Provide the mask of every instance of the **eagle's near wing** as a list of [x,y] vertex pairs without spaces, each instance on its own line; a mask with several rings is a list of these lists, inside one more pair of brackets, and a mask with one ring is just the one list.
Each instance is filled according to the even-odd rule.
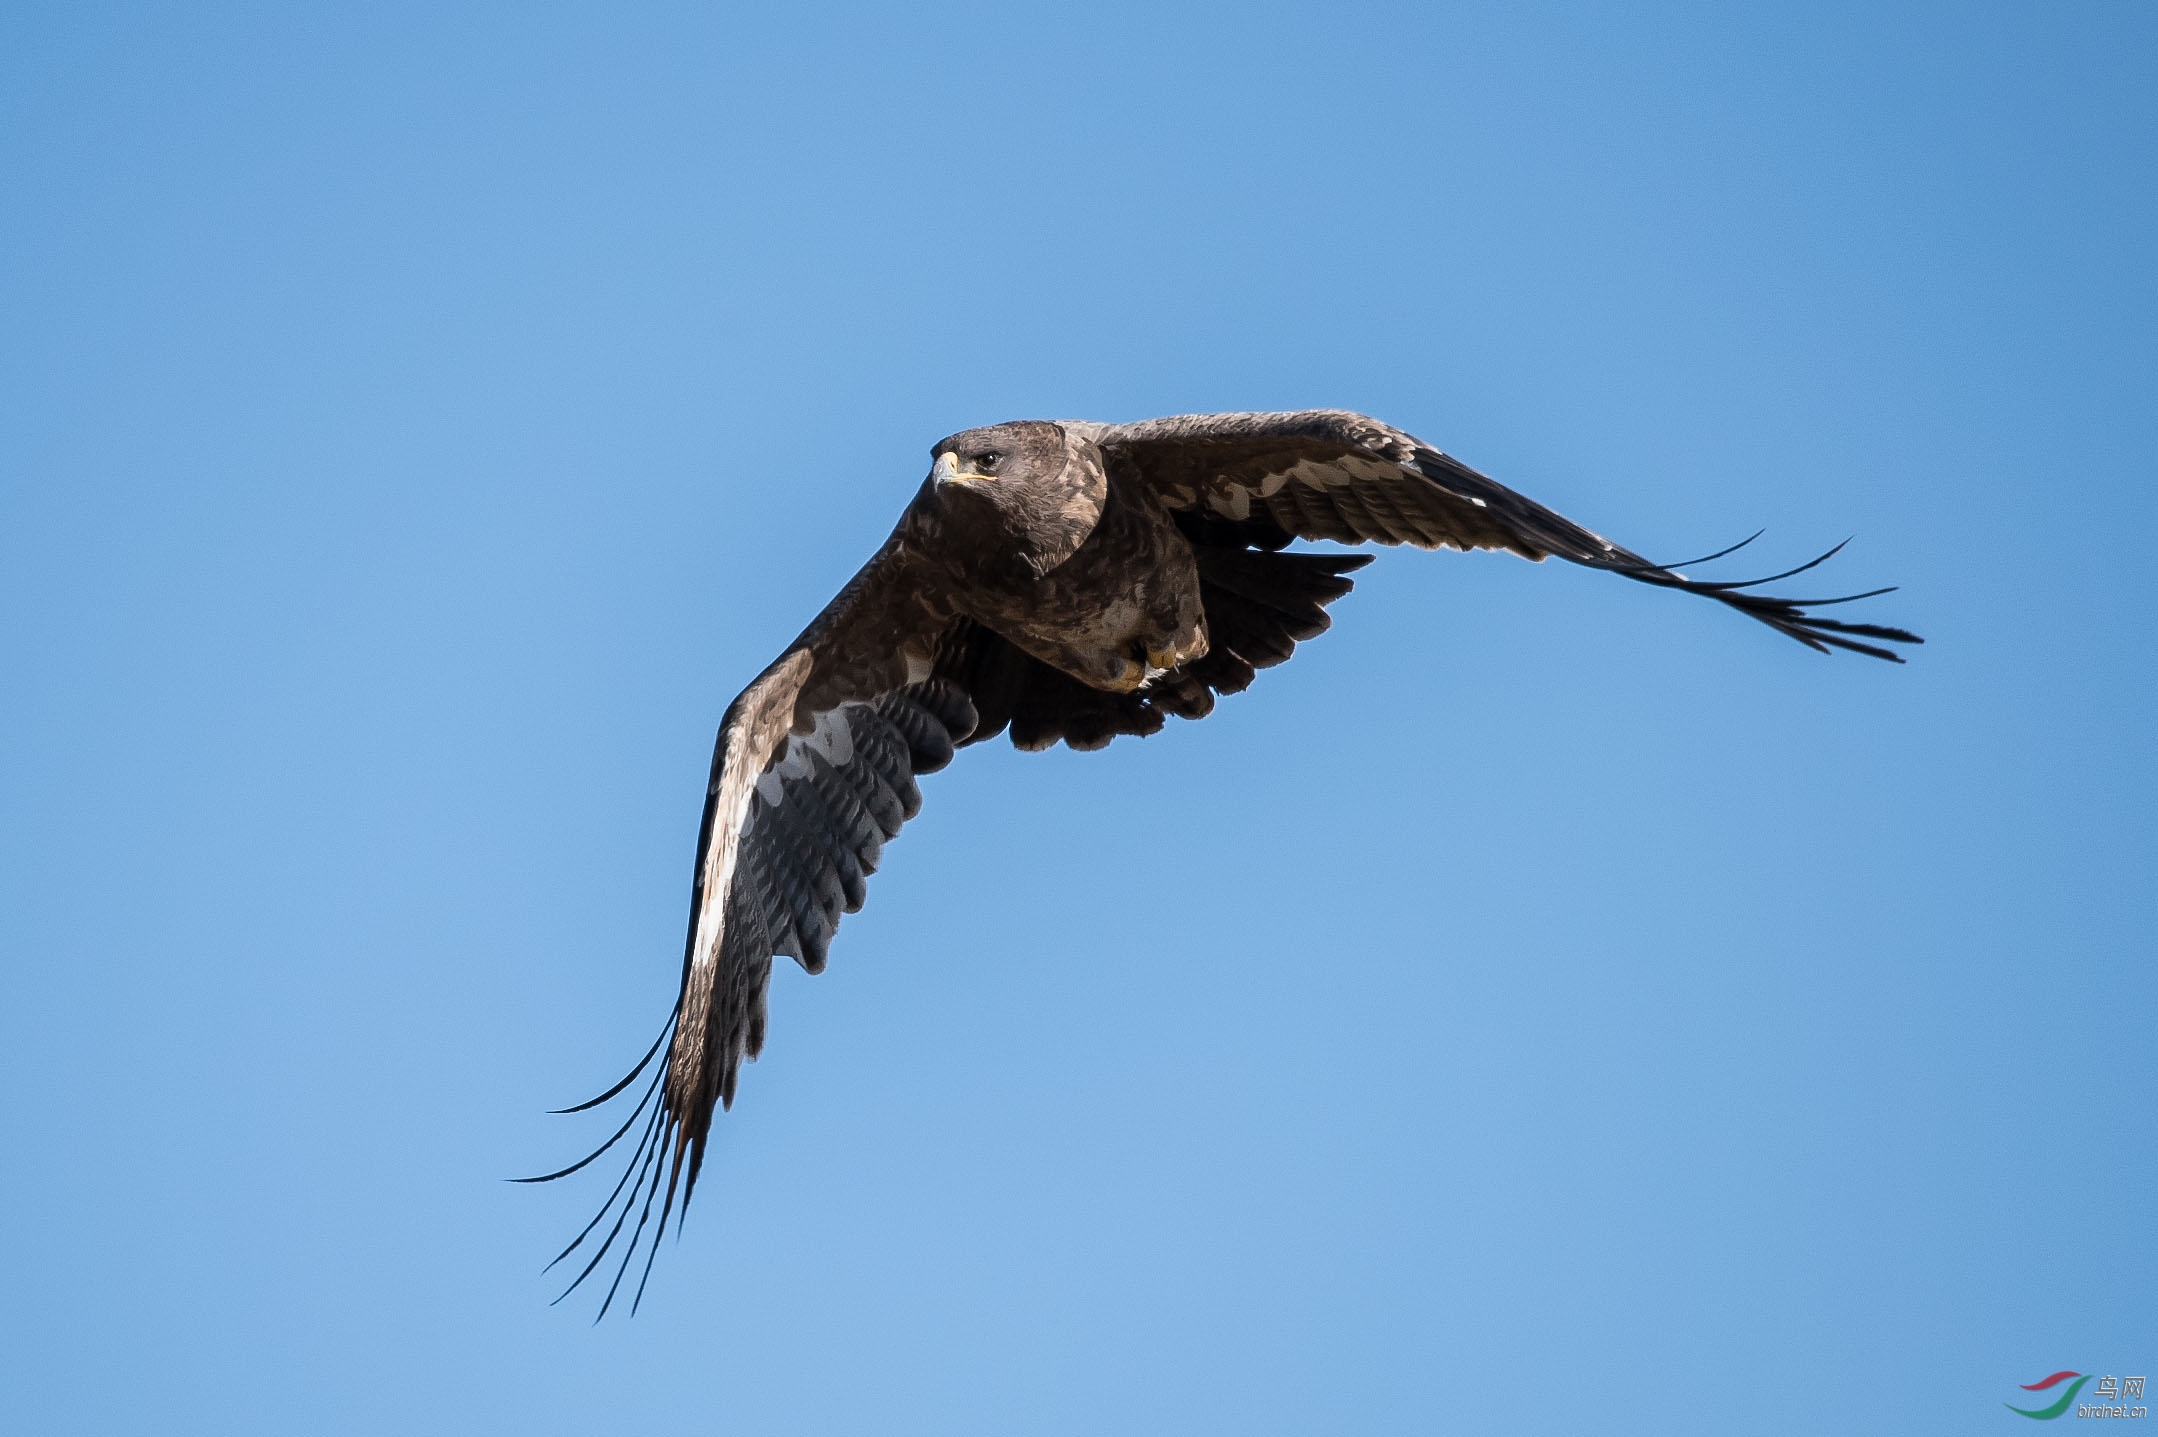
[[563,1297],[593,1275],[622,1240],[600,1316],[609,1309],[641,1244],[646,1248],[645,1276],[679,1197],[686,1209],[705,1151],[714,1109],[731,1106],[741,1063],[762,1051],[772,958],[783,954],[820,973],[841,914],[859,909],[884,844],[921,805],[914,776],[944,767],[956,748],[1009,730],[1017,747],[1098,749],[1119,734],[1152,734],[1170,712],[1196,718],[1212,707],[1212,693],[1234,693],[1329,624],[1323,606],[1351,589],[1346,575],[1369,556],[1200,551],[1202,592],[1217,647],[1178,687],[1134,695],[1093,690],[942,604],[895,536],[786,651],[728,707],[718,734],[699,839],[680,996],[660,1035],[636,1067],[604,1094],[562,1112],[583,1112],[624,1094],[659,1059],[631,1115],[598,1149],[561,1171],[519,1181],[549,1182],[581,1170],[639,1129],[624,1171],[602,1208],[554,1263],[579,1255],[583,1265]]
[[1699,581],[1620,547],[1405,433],[1346,410],[1177,416],[1124,425],[1091,426],[1089,431],[1113,470],[1144,479],[1164,498],[1197,545],[1273,552],[1295,538],[1469,549],[1504,549],[1535,561],[1554,556],[1646,583],[1714,598],[1821,652],[1841,648],[1896,662],[1903,660],[1881,643],[1919,643],[1919,637],[1901,629],[1824,617],[1814,610],[1890,592],[1887,588],[1817,600],[1786,599],[1752,592],[1758,586],[1806,572],[1838,550],[1782,573],[1746,582]]
[[812,973],[821,971],[840,915],[858,910],[884,844],[921,806],[915,775],[940,769],[976,725],[975,709],[960,685],[933,673],[935,656],[950,643],[955,622],[942,613],[895,535],[787,650],[730,705],[720,725],[700,832],[680,997],[659,1038],[636,1067],[609,1091],[566,1112],[583,1111],[622,1094],[665,1051],[636,1108],[611,1138],[578,1164],[527,1182],[551,1181],[585,1167],[642,1124],[641,1134],[607,1203],[555,1262],[578,1251],[612,1218],[569,1290],[596,1271],[637,1213],[601,1312],[610,1306],[658,1204],[645,1273],[679,1196],[686,1207],[701,1164],[715,1106],[731,1106],[740,1065],[763,1047],[772,957],[786,953]]

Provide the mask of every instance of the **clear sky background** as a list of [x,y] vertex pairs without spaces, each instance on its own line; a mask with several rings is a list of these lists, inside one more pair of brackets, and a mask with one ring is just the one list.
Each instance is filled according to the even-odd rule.
[[[2015,1432],[2019,1382],[2158,1368],[2153,561],[2158,418],[2158,13],[2148,5],[1258,7],[136,6],[14,4],[0,12],[0,1212],[11,1247],[0,1327],[0,1428],[25,1433]],[[1769,528],[1734,578],[1858,537],[1809,593],[1902,583],[1867,612],[1928,636],[1908,668],[1813,654],[1719,608],[1554,563],[1385,551],[1321,638],[1206,721],[1088,755],[978,748],[938,777],[819,978],[776,974],[772,1032],[636,1319],[602,1324],[539,1269],[611,1183],[507,1185],[579,1155],[609,1124],[543,1115],[612,1081],[672,1001],[708,745],[723,705],[875,548],[948,431],[1000,419],[1314,406],[1367,409],[1627,544],[1675,559]]]

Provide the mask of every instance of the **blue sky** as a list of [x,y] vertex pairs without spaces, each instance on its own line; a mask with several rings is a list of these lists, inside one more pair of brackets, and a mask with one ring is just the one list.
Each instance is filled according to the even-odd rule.
[[[12,1301],[0,1323],[0,1426],[43,1433],[721,1430],[784,1433],[2015,1431],[2019,1382],[2158,1367],[2153,931],[2153,467],[2158,458],[2158,20],[2131,5],[899,8],[10,6],[0,18],[0,1043]],[[1369,410],[1630,546],[1677,558],[1768,528],[1758,562],[1795,561],[1854,533],[1828,584],[1905,586],[1870,611],[1928,636],[1908,668],[1814,655],[1711,605],[1507,556],[1385,552],[1321,638],[1207,720],[1089,756],[982,747],[937,777],[820,976],[776,975],[772,1030],[638,1318],[597,1327],[538,1270],[606,1189],[506,1185],[579,1154],[604,1126],[542,1113],[603,1087],[642,1048],[672,999],[701,781],[721,708],[874,549],[946,432],[1002,418],[1326,406]]]

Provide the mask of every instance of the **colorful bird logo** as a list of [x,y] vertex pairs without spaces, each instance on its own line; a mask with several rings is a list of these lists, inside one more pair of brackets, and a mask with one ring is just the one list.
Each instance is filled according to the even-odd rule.
[[2036,1420],[2053,1420],[2063,1415],[2090,1377],[2063,1369],[2035,1383],[2022,1385],[2025,1391],[2044,1391],[2067,1379],[2077,1379],[2052,1405],[2036,1410],[2025,1409],[2006,1404],[2010,1410]]

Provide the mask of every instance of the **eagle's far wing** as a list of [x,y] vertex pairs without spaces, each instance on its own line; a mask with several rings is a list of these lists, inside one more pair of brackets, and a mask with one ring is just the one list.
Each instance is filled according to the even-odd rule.
[[1173,416],[1131,424],[1089,427],[1109,466],[1143,477],[1181,516],[1196,541],[1232,547],[1280,548],[1293,538],[1510,551],[1535,561],[1554,556],[1642,582],[1714,598],[1823,653],[1837,647],[1900,663],[1900,656],[1876,642],[1922,643],[1903,629],[1837,620],[1812,610],[1890,591],[1885,589],[1821,600],[1786,599],[1750,592],[1759,585],[1806,571],[1836,552],[1767,579],[1736,583],[1696,580],[1620,547],[1407,434],[1366,416],[1342,410]]
[[921,806],[915,775],[942,768],[976,724],[975,709],[961,686],[933,673],[934,659],[951,628],[895,535],[787,650],[732,702],[720,724],[700,831],[680,997],[659,1039],[621,1083],[570,1113],[605,1103],[629,1087],[666,1050],[638,1105],[614,1136],[576,1165],[529,1181],[550,1181],[583,1168],[644,1122],[624,1174],[598,1215],[556,1261],[567,1258],[613,1218],[570,1290],[597,1269],[636,1209],[638,1215],[600,1314],[605,1314],[641,1241],[665,1176],[666,1194],[650,1246],[655,1252],[679,1192],[685,1208],[700,1167],[715,1106],[731,1106],[740,1064],[762,1050],[772,958],[786,953],[812,973],[820,972],[841,914],[858,910],[884,844]]

